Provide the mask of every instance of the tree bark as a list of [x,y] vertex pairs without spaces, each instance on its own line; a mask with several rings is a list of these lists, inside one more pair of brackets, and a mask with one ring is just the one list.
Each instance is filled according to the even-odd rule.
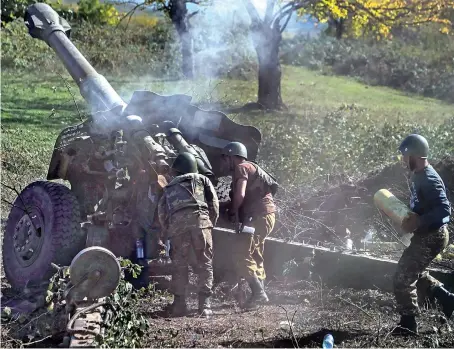
[[258,103],[269,109],[279,109],[285,106],[282,100],[281,91],[281,67],[279,57],[279,48],[282,37],[279,27],[271,28],[267,26],[261,26],[257,28],[253,36],[254,45],[257,53],[259,67],[258,72]]
[[336,21],[336,39],[338,40],[342,39],[342,38],[344,31],[344,19],[342,18]]
[[328,22],[328,34],[333,35],[337,38],[335,39],[341,40],[345,31],[345,22],[343,18],[339,19],[335,19],[331,18]]
[[193,52],[192,38],[189,30],[188,17],[188,13],[185,0],[170,0],[168,6],[168,14],[179,36],[181,45],[182,61],[182,71],[183,75],[187,78],[192,79],[194,75]]
[[182,71],[184,76],[189,79],[192,79],[194,75],[193,52],[193,44],[192,37],[188,31],[180,33],[181,48],[182,58]]

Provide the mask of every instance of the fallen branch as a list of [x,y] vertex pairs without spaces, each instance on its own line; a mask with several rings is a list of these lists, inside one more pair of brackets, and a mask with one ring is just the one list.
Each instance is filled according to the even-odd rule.
[[355,307],[365,314],[366,315],[371,318],[374,319],[374,317],[364,310],[364,309],[350,301],[343,298],[339,296],[335,296],[335,298],[336,298]]
[[51,338],[52,336],[53,335],[49,335],[39,340],[27,343],[23,343],[24,346],[28,346],[38,343],[45,341],[47,339]]
[[[6,183],[1,183],[1,185],[10,190],[14,191],[19,198],[24,208],[20,208],[28,215],[29,215],[29,211],[28,213],[25,203],[22,198],[22,197],[20,193],[15,187],[11,187],[11,186],[4,184]],[[13,207],[14,205],[10,203]],[[34,222],[30,219],[32,222],[32,223]]]
[[[297,349],[298,347],[299,349],[299,345],[293,330],[292,321],[291,323],[290,320],[288,316],[288,312],[287,311],[283,306],[279,305],[279,307],[283,309],[285,312],[288,324],[289,324],[290,333],[292,337],[292,343],[294,340]],[[294,317],[296,313],[296,309],[293,315],[292,320],[293,322]]]

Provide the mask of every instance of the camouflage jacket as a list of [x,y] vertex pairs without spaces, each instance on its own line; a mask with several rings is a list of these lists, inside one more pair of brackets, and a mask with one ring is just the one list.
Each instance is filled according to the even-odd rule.
[[[191,173],[175,177],[164,189],[163,193],[158,205],[158,214],[160,223],[164,230],[175,230],[172,228],[193,225],[202,228],[206,228],[213,227],[216,223],[219,216],[219,203],[216,192],[214,187],[208,178],[200,174],[195,174]],[[173,231],[169,231],[169,235],[175,235]]]

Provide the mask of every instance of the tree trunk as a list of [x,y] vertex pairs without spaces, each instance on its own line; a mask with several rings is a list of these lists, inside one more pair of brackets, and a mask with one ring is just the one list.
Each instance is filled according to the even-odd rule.
[[340,40],[342,38],[344,31],[344,19],[342,18],[336,21],[336,39]]
[[186,2],[185,0],[170,0],[168,7],[168,13],[171,20],[179,36],[181,44],[182,62],[182,72],[186,78],[192,79],[194,75],[193,73],[194,69],[193,60],[193,55],[192,38],[189,29]]
[[335,36],[338,40],[342,39],[343,35],[345,31],[345,21],[343,18],[339,19],[335,19],[331,18],[328,21],[328,25],[327,34]]
[[282,38],[279,27],[275,28],[263,27],[260,30],[255,32],[253,38],[258,59],[259,66],[258,77],[258,103],[259,103],[268,109],[279,109],[285,106],[282,100],[281,91],[281,69],[279,57],[279,47]]
[[194,75],[193,52],[193,42],[190,34],[187,30],[186,32],[180,33],[181,48],[182,58],[182,71],[185,77],[189,79],[192,79]]

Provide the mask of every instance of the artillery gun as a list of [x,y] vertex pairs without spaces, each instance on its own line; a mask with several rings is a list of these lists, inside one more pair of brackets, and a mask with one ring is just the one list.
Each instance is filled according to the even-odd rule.
[[[97,284],[96,297],[108,296],[116,282],[99,282],[110,273],[110,279],[117,280],[118,269],[115,263],[99,263],[103,258],[107,261],[119,256],[136,260],[136,242],[144,243],[144,260],[152,260],[158,257],[162,245],[159,239],[161,227],[156,216],[157,205],[162,189],[170,179],[168,169],[179,152],[189,151],[197,158],[199,170],[215,184],[221,199],[226,196],[226,186],[217,180],[224,175],[220,165],[221,150],[229,141],[239,141],[245,144],[252,160],[256,157],[262,134],[256,128],[235,123],[219,111],[204,111],[191,103],[191,97],[186,95],[163,96],[146,90],[135,91],[128,104],[121,98],[105,78],[95,70],[70,40],[70,25],[47,4],[37,3],[27,8],[24,21],[32,37],[46,42],[56,53],[79,88],[82,95],[91,109],[89,117],[80,124],[63,129],[56,141],[48,170],[47,180],[30,183],[18,196],[9,214],[3,242],[3,263],[6,276],[12,287],[19,289],[48,280],[54,271],[52,265],[72,265],[72,272],[79,283],[84,283],[85,296]],[[82,281],[78,267],[93,274],[95,278],[90,282],[88,276]],[[55,181],[67,180],[71,188]],[[99,290],[100,284],[107,285],[104,290]],[[97,270],[88,267],[97,264]]]

